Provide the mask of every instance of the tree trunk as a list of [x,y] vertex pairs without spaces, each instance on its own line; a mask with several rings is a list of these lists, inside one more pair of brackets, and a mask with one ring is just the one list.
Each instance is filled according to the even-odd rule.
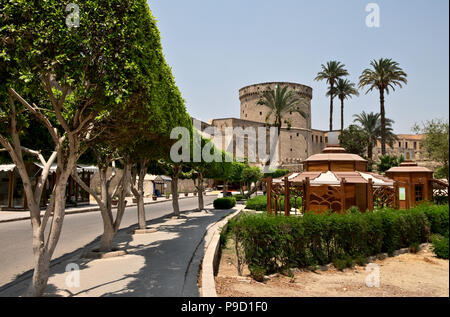
[[385,133],[386,127],[385,108],[384,105],[384,90],[380,90],[380,107],[381,127],[381,152],[383,156],[386,155],[386,137]]
[[203,188],[203,174],[201,173],[199,173],[198,182],[199,182],[198,185],[197,190],[198,188],[198,195],[199,211],[203,211],[204,209],[204,205]]
[[344,128],[344,98],[340,98],[341,104],[341,130],[340,128],[341,132],[341,134]]
[[227,195],[228,190],[227,189],[227,185],[228,181],[226,180],[224,180],[223,183],[224,184],[223,187],[224,187],[223,190],[223,197],[226,197]]
[[45,227],[42,226],[46,224],[45,223],[38,226],[36,220],[33,221],[33,250],[35,262],[34,270],[31,284],[26,295],[33,296],[42,296],[45,290],[48,280],[50,272],[50,262],[60,236],[61,231],[65,214],[65,196],[67,183],[70,172],[61,173],[57,169],[57,182],[53,192],[55,197],[51,204],[54,204],[54,208],[50,207],[53,211],[52,221],[49,232],[47,242],[45,243],[44,233]]
[[333,100],[334,98],[333,93],[334,83],[332,80],[330,83],[330,117],[329,128],[331,132],[333,129]]
[[139,228],[142,229],[146,229],[146,219],[145,215],[144,196],[144,181],[145,175],[147,168],[145,164],[142,164],[140,170],[138,184],[138,197],[136,197],[138,201],[138,207],[137,205],[138,213],[138,218]]
[[369,141],[368,148],[368,156],[369,164],[372,164],[373,162],[373,146]]
[[[282,163],[282,159],[281,144],[280,136],[281,134],[281,126],[282,128],[281,122],[278,128],[278,132],[277,130],[278,136],[278,164],[281,168]],[[281,121],[281,118],[280,119]]]
[[112,251],[113,241],[115,234],[114,228],[109,224],[104,222],[104,229],[103,233],[101,237],[99,251],[102,252],[108,252]]
[[178,192],[178,175],[174,176],[172,176],[171,188],[172,192],[172,203],[174,215],[175,216],[177,217],[180,216],[180,212],[178,198],[179,197]]
[[33,235],[33,244],[34,262],[35,262],[33,275],[32,278],[32,282],[28,290],[27,296],[38,297],[42,296],[46,288],[49,276],[50,257],[49,256],[45,249],[44,242],[37,237],[35,232]]

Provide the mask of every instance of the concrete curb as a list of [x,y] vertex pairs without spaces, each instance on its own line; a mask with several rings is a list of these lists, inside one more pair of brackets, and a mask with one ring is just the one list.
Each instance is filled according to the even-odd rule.
[[220,233],[221,229],[225,227],[230,219],[232,219],[236,217],[243,212],[243,207],[232,214],[227,216],[222,220],[210,226],[207,230],[205,237],[205,251],[204,256],[202,261],[201,272],[201,283],[199,292],[201,297],[217,297],[214,275],[216,266],[217,268],[220,243]]
[[[93,208],[88,208],[80,210],[67,210],[65,214],[66,215],[78,214],[91,212],[98,211],[101,209],[98,207],[91,207]],[[16,221],[29,220],[31,216],[23,216],[25,217],[7,219],[3,220],[0,220],[0,223],[14,222]],[[144,206],[166,202],[170,202],[173,200],[171,199],[167,200],[160,200],[144,203]],[[180,200],[182,199],[195,198],[199,196],[190,196],[186,197],[185,196],[177,198]],[[136,207],[138,205],[136,204],[131,204],[126,206],[126,208]],[[112,210],[117,209],[117,207],[113,207]],[[213,195],[206,195],[209,196],[215,196]],[[28,212],[23,212],[26,213],[30,213]],[[42,219],[43,215],[41,215]]]

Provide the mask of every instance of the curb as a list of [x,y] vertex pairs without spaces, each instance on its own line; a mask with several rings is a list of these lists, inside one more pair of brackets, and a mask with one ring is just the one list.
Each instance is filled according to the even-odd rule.
[[200,297],[217,297],[216,287],[215,283],[214,274],[218,263],[218,259],[220,243],[220,229],[224,228],[227,224],[229,220],[234,218],[241,214],[244,210],[243,208],[233,213],[234,214],[229,215],[219,222],[216,223],[208,228],[204,239],[206,240],[205,253],[202,261],[201,270],[201,274]]
[[[98,211],[101,209],[98,207],[91,207],[93,208],[89,208],[81,210],[66,211],[65,214],[66,215],[78,214],[91,212]],[[3,220],[0,220],[0,223],[3,223],[28,220],[32,218],[29,216],[25,216],[20,218],[15,218]],[[166,202],[170,202],[173,200],[171,199],[167,200],[154,201],[145,203],[144,202],[144,206],[149,205],[151,205]],[[177,198],[179,199],[179,200],[198,197],[199,196],[190,196],[186,197],[185,196]],[[136,204],[131,204],[126,206],[126,208],[136,207],[138,205]],[[117,209],[117,207],[112,207],[112,210]],[[207,195],[210,196],[215,196],[213,195]],[[42,219],[43,215],[41,215]]]

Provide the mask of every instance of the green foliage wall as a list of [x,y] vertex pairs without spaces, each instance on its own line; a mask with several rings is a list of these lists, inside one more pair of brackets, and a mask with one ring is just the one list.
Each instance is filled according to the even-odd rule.
[[420,243],[429,241],[431,233],[438,233],[448,229],[448,219],[449,211],[448,206],[440,206],[424,205],[410,210],[398,210],[388,209],[377,211],[373,213],[319,214],[308,213],[302,217],[293,217],[258,215],[245,214],[236,221],[232,227],[239,232],[239,242],[245,252],[245,260],[251,270],[263,271],[268,273],[288,268],[299,267],[307,267],[327,264],[337,259],[344,259],[349,257],[354,259],[378,254],[384,252],[391,253],[396,250]]

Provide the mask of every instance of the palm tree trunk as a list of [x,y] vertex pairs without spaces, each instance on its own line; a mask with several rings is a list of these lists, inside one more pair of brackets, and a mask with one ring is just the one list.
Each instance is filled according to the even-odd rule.
[[344,98],[340,98],[341,102],[341,130],[340,128],[341,132],[341,134],[344,128]]
[[331,132],[333,129],[333,100],[334,98],[333,93],[334,83],[335,82],[331,81],[330,86],[331,90],[330,88],[330,121],[329,126]]
[[372,164],[373,160],[372,162],[373,152],[373,147],[372,143],[369,143],[368,146],[368,150],[367,148],[368,154],[368,158],[369,164]]
[[381,90],[380,91],[380,107],[381,127],[381,152],[383,156],[386,155],[386,134],[385,136],[386,124],[385,112],[384,101],[384,89],[383,89]]
[[282,118],[279,118],[280,123],[279,124],[277,134],[278,132],[278,158],[280,168],[282,164],[282,163],[281,140],[280,141],[281,128],[282,124],[281,122]]

